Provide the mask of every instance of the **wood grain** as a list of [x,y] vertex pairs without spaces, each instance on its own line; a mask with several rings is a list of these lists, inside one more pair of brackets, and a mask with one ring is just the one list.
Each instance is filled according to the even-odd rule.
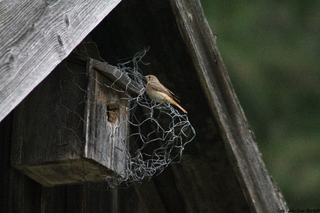
[[[92,159],[121,176],[125,178],[128,159],[128,143],[127,139],[129,134],[129,101],[126,93],[118,92],[106,86],[115,83],[111,80],[106,78],[98,72],[93,69],[94,63],[95,60],[91,59],[88,62],[89,82],[85,113],[85,119],[86,127],[85,129],[86,145],[83,153],[85,158]],[[104,70],[111,68],[111,71],[105,71],[105,73],[112,73],[115,67],[109,66],[100,68]]]
[[252,132],[240,104],[234,91],[225,66],[216,45],[216,42],[212,34],[201,7],[199,0],[172,0],[171,2],[181,34],[186,44],[191,55],[203,90],[205,94],[213,115],[219,126],[219,131],[222,137],[230,160],[248,204],[250,208],[251,212],[273,212],[279,209],[286,209],[286,204],[282,197],[278,197],[277,189],[273,184],[263,162]]
[[[244,212],[256,212],[261,212],[261,208],[267,212],[276,212],[278,206],[284,205],[279,191],[274,190],[261,159],[249,127],[239,106],[224,66],[217,50],[210,30],[207,25],[198,1],[184,0],[127,0],[120,3],[91,33],[95,46],[99,48],[99,52],[95,52],[95,59],[103,58],[111,64],[118,64],[120,59],[128,59],[147,46],[151,46],[143,61],[149,65],[139,66],[144,74],[153,74],[162,79],[163,83],[176,92],[188,110],[188,116],[197,133],[195,140],[188,144],[184,151],[181,163],[169,166],[159,175],[128,188],[120,189],[117,197],[119,205],[119,212]],[[3,183],[0,187],[0,193],[9,200],[2,199],[2,212],[24,211],[29,212],[48,212],[56,210],[55,212],[110,212],[111,197],[106,184],[87,184],[87,189],[81,185],[55,187],[51,190],[41,186],[10,167],[11,135],[3,141],[3,122],[0,122],[0,142],[4,141],[5,146],[0,146],[1,165],[5,164],[5,172],[0,173]],[[47,1],[49,7],[57,7],[60,1]],[[1,53],[1,59],[10,62],[10,54]],[[0,68],[9,67],[14,63],[2,63]],[[9,9],[11,4],[23,4],[6,0]],[[141,116],[143,112],[134,111],[136,116]],[[96,14],[95,11],[88,11],[88,16]],[[4,6],[0,2],[0,10],[2,15]],[[279,201],[275,198],[274,193],[278,193]],[[48,138],[57,136],[53,132]],[[1,16],[0,24],[6,19]],[[9,115],[3,121],[9,121]],[[29,116],[39,116],[35,113]],[[1,36],[6,32],[0,31]],[[27,6],[32,8],[34,4]],[[50,16],[53,20],[56,16]],[[6,126],[12,127],[12,123]],[[82,27],[76,28],[81,31]],[[36,70],[38,65],[34,64]]]
[[[125,92],[119,93],[107,86],[112,83],[93,68],[91,59],[88,63],[90,69],[86,72],[86,64],[82,61],[75,63],[67,60],[62,63],[39,85],[27,97],[15,110],[14,125],[12,145],[12,166],[21,171],[42,185],[47,186],[105,181],[107,177],[126,176],[127,155],[128,119],[129,115],[128,106],[129,102]],[[101,69],[111,69],[111,73],[115,70],[109,65]]]
[[122,0],[111,0],[107,1],[101,0],[48,1],[36,0],[17,1],[5,0],[0,2],[0,87],[0,121],[24,98],[61,62],[108,13]]

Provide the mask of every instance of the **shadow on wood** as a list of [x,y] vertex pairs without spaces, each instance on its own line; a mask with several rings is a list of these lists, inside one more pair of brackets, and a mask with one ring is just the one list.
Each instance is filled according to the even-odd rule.
[[12,165],[38,182],[47,186],[103,181],[111,177],[125,177],[128,158],[127,144],[128,130],[128,100],[125,93],[117,92],[107,86],[114,83],[99,73],[102,72],[109,77],[113,76],[113,80],[117,78],[120,87],[124,85],[134,91],[140,92],[142,88],[137,89],[138,85],[130,83],[124,73],[114,67],[105,63],[99,63],[92,59],[88,60],[88,65],[82,60],[71,57],[56,68],[49,77],[42,82],[16,109],[14,119],[14,137],[12,145]]

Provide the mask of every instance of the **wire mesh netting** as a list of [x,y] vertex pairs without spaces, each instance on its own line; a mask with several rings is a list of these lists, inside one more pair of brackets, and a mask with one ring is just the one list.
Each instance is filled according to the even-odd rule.
[[[69,64],[65,64],[66,69],[70,71],[70,79],[60,83],[60,90],[62,95],[66,90],[80,90],[84,96],[79,96],[73,101],[68,101],[69,105],[64,105],[61,97],[56,107],[56,116],[61,117],[60,109],[68,111],[67,116],[61,119],[75,119],[79,124],[77,128],[69,127],[66,125],[62,126],[60,131],[67,131],[75,135],[78,140],[66,145],[72,147],[76,153],[81,152],[88,158],[99,159],[99,166],[101,164],[116,173],[112,175],[100,174],[113,185],[117,185],[123,183],[129,183],[135,181],[140,181],[146,178],[150,178],[162,172],[169,164],[180,162],[185,146],[194,139],[196,133],[188,118],[187,114],[183,113],[169,104],[165,103],[160,104],[153,101],[149,98],[145,92],[145,80],[138,65],[140,64],[148,49],[139,52],[131,59],[117,65],[120,75],[116,75],[111,78],[107,79],[96,74],[96,71],[88,72],[86,74],[73,71]],[[76,78],[83,78],[85,75],[88,80],[88,85],[83,85],[76,83]],[[83,128],[87,131],[84,140],[78,134]],[[83,116],[77,108],[83,108],[83,104],[86,109],[86,114]],[[118,83],[124,79],[127,80],[124,86]],[[140,87],[132,89],[132,85],[140,85]],[[137,92],[131,92],[135,89]]]
[[[160,112],[155,117],[152,108],[150,112],[141,123],[137,121],[136,123],[130,122],[131,125],[135,126],[138,131],[131,134],[129,138],[133,137],[131,141],[132,144],[138,144],[141,145],[137,147],[131,146],[130,166],[128,170],[128,177],[134,180],[140,180],[146,177],[151,177],[160,172],[171,163],[176,163],[180,161],[185,145],[191,141],[195,132],[184,114],[182,118],[170,109],[166,109],[167,106],[160,109]],[[147,133],[142,129],[151,129],[143,127],[152,125],[153,130]],[[160,121],[161,118],[165,121]]]

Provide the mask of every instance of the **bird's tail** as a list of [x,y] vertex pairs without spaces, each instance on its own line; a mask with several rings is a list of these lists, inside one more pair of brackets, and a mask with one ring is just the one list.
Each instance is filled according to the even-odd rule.
[[180,109],[185,113],[187,114],[187,111],[182,107],[175,101],[174,102],[173,98],[170,97],[169,103],[174,105],[178,107]]

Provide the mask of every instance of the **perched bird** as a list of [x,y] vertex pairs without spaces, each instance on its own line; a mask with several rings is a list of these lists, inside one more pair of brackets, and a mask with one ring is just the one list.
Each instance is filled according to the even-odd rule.
[[161,84],[157,78],[153,75],[146,75],[145,78],[147,82],[146,89],[146,93],[148,94],[149,98],[158,103],[164,103],[164,102],[172,104],[176,106],[181,109],[184,113],[187,113],[187,111],[178,104],[174,99],[175,99],[178,101],[179,101],[173,92],[172,92]]

